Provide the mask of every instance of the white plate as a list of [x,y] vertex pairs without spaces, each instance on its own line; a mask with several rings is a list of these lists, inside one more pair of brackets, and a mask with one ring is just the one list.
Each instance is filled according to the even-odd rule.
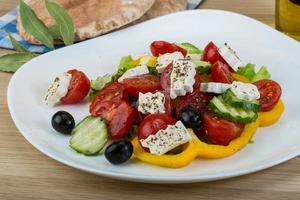
[[[60,162],[78,169],[97,174],[114,178],[134,181],[160,183],[175,183],[209,181],[247,174],[273,166],[299,155],[300,151],[300,129],[299,84],[300,64],[299,60],[300,44],[263,24],[247,17],[229,12],[214,10],[198,10],[178,13],[152,20],[145,23],[65,48],[42,55],[24,65],[12,78],[8,88],[8,104],[13,120],[22,134],[32,145],[45,154]],[[87,73],[91,79],[101,75],[114,72],[121,56],[132,54],[136,56],[149,52],[149,44],[154,40],[163,40],[181,42],[188,41],[203,47],[211,40],[219,44],[227,42],[236,49],[242,60],[255,63],[259,66],[266,65],[272,74],[272,78],[280,83],[283,89],[283,99],[286,106],[286,110],[280,121],[275,126],[259,129],[253,139],[254,143],[249,145],[234,155],[224,159],[212,160],[198,159],[188,166],[181,169],[171,169],[157,167],[133,160],[124,165],[114,166],[108,163],[103,156],[87,157],[73,152],[68,146],[69,137],[56,133],[50,125],[51,116],[58,110],[65,110],[73,114],[77,122],[88,114],[88,102],[77,105],[65,105],[52,108],[45,106],[42,101],[48,85],[55,76],[71,68],[78,68]]]

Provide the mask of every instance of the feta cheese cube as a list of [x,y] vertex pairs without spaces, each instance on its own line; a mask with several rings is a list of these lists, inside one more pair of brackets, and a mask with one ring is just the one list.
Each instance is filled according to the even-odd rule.
[[148,67],[145,65],[140,65],[128,70],[118,79],[118,82],[122,83],[124,79],[131,78],[133,77],[142,75],[150,73],[149,72]]
[[146,139],[139,140],[144,148],[149,148],[151,154],[161,155],[166,153],[176,147],[191,141],[192,139],[191,135],[190,134],[181,121],[177,121],[175,125],[168,125],[166,129],[164,130],[159,130],[156,134],[148,136]]
[[260,98],[260,94],[259,91],[255,85],[250,83],[246,83],[235,81],[234,81],[231,86],[231,90],[235,95],[238,98],[244,100],[249,101],[253,100],[258,99]]
[[242,62],[238,56],[237,55],[235,51],[227,45],[227,43],[224,44],[224,45],[219,48],[219,50],[218,50],[221,55],[224,59],[234,70],[238,70],[239,67],[244,65],[242,63]]
[[181,59],[183,60],[177,60],[173,61],[173,67],[170,78],[171,85],[170,86],[170,95],[171,99],[175,99],[178,96],[183,96],[187,94],[185,93],[192,92],[193,92],[193,86],[195,82],[195,78],[194,78],[196,73],[195,64],[189,60],[185,60]]
[[149,92],[144,94],[143,93],[139,93],[138,104],[138,111],[144,114],[163,113],[165,113],[165,97],[163,93],[159,92],[153,93]]
[[175,60],[182,59],[184,59],[184,57],[182,53],[180,52],[174,52],[172,53],[168,53],[161,55],[157,58],[157,61],[156,68],[159,73],[162,73],[167,66]]
[[63,97],[66,96],[72,76],[71,74],[65,72],[61,75],[55,78],[54,82],[50,84],[49,89],[48,87],[47,93],[44,100],[45,104],[52,106],[53,106],[61,101],[59,100]]
[[221,94],[225,92],[227,90],[231,88],[231,84],[222,83],[214,82],[209,82],[207,83],[201,83],[200,86],[200,91],[203,92],[212,93]]

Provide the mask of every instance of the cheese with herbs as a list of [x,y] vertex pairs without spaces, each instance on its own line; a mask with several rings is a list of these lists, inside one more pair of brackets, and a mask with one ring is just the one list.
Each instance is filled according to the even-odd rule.
[[52,106],[53,106],[61,101],[59,100],[63,97],[66,96],[72,76],[71,74],[65,72],[61,75],[55,78],[54,82],[50,84],[49,89],[48,87],[47,93],[44,100],[45,104]]
[[180,59],[182,60],[177,60],[173,61],[173,68],[170,77],[170,95],[171,99],[174,99],[179,96],[184,96],[185,94],[189,92],[193,92],[193,86],[195,82],[195,77],[196,73],[195,64],[189,60],[188,60]]
[[166,67],[174,61],[180,59],[184,59],[184,57],[182,53],[180,52],[175,52],[171,53],[166,53],[162,55],[160,55],[157,59],[157,61],[156,68],[159,73],[162,73]]
[[246,83],[235,81],[231,84],[231,86],[230,90],[234,93],[237,98],[244,100],[249,101],[253,100],[258,99],[260,98],[260,94],[258,89],[255,85],[250,83]]
[[243,66],[242,62],[238,56],[237,55],[235,51],[230,47],[229,47],[227,43],[224,44],[224,45],[220,47],[218,51],[219,51],[220,54],[229,65],[236,71],[237,71],[240,66]]
[[144,114],[163,113],[165,113],[165,97],[163,93],[159,92],[153,93],[149,92],[144,94],[143,93],[139,93],[138,104],[138,111]]
[[201,83],[200,86],[200,91],[203,92],[212,93],[221,94],[225,92],[226,90],[230,89],[232,85],[230,84],[215,82],[209,82],[207,83]]
[[142,146],[149,149],[149,150],[151,154],[162,155],[175,148],[192,140],[191,136],[181,121],[177,121],[175,125],[168,125],[166,129],[162,130],[159,130],[156,134],[152,135],[150,135],[145,139],[140,140]]

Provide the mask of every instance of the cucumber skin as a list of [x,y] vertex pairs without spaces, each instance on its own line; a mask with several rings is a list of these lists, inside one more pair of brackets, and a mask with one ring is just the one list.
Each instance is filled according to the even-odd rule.
[[[250,117],[251,116],[243,118],[241,116],[235,117],[233,116],[229,113],[224,113],[219,110],[215,105],[213,102],[216,97],[214,97],[210,102],[208,106],[210,111],[212,112],[219,117],[223,118],[229,121],[235,122],[243,124],[245,124],[253,122],[257,119],[258,115],[258,114],[252,111],[245,111],[248,112],[252,112],[251,114],[254,116]],[[242,109],[236,109],[238,111]]]
[[[104,148],[108,141],[108,131],[105,123],[104,120],[99,117],[89,116],[87,116],[76,125],[72,132],[72,136],[69,142],[69,146],[74,150],[79,153],[84,155],[89,156],[95,155],[100,153],[103,148]],[[102,123],[103,123],[101,129],[102,127],[102,135],[100,136],[103,141],[102,141],[97,150],[92,151],[88,150],[83,150],[79,148],[81,147],[77,147],[72,144],[74,144],[72,140],[77,132],[81,130],[79,129],[86,126],[83,125],[85,124],[87,120],[92,119],[90,118],[94,118],[94,119],[98,118],[99,122]]]
[[261,111],[260,110],[260,105],[258,101],[257,100],[251,101],[249,101],[241,100],[235,97],[233,93],[229,90],[227,90],[222,96],[222,98],[226,104],[227,104],[233,107],[238,108],[244,109],[247,110],[251,110],[255,112]]

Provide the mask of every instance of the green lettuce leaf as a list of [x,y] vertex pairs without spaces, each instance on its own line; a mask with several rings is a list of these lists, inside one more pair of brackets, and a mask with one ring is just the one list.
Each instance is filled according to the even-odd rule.
[[270,79],[271,77],[271,75],[270,74],[265,66],[261,67],[259,71],[257,72],[255,72],[255,65],[250,63],[245,66],[238,69],[237,74],[244,76],[250,80],[252,82],[253,82],[264,79]]
[[94,90],[98,91],[105,87],[108,83],[112,82],[113,78],[113,75],[105,74],[107,75],[97,77],[97,79],[96,80],[92,80],[91,83],[91,88]]
[[271,74],[270,74],[265,66],[261,67],[260,69],[254,76],[251,80],[253,82],[264,79],[269,79],[271,78]]

